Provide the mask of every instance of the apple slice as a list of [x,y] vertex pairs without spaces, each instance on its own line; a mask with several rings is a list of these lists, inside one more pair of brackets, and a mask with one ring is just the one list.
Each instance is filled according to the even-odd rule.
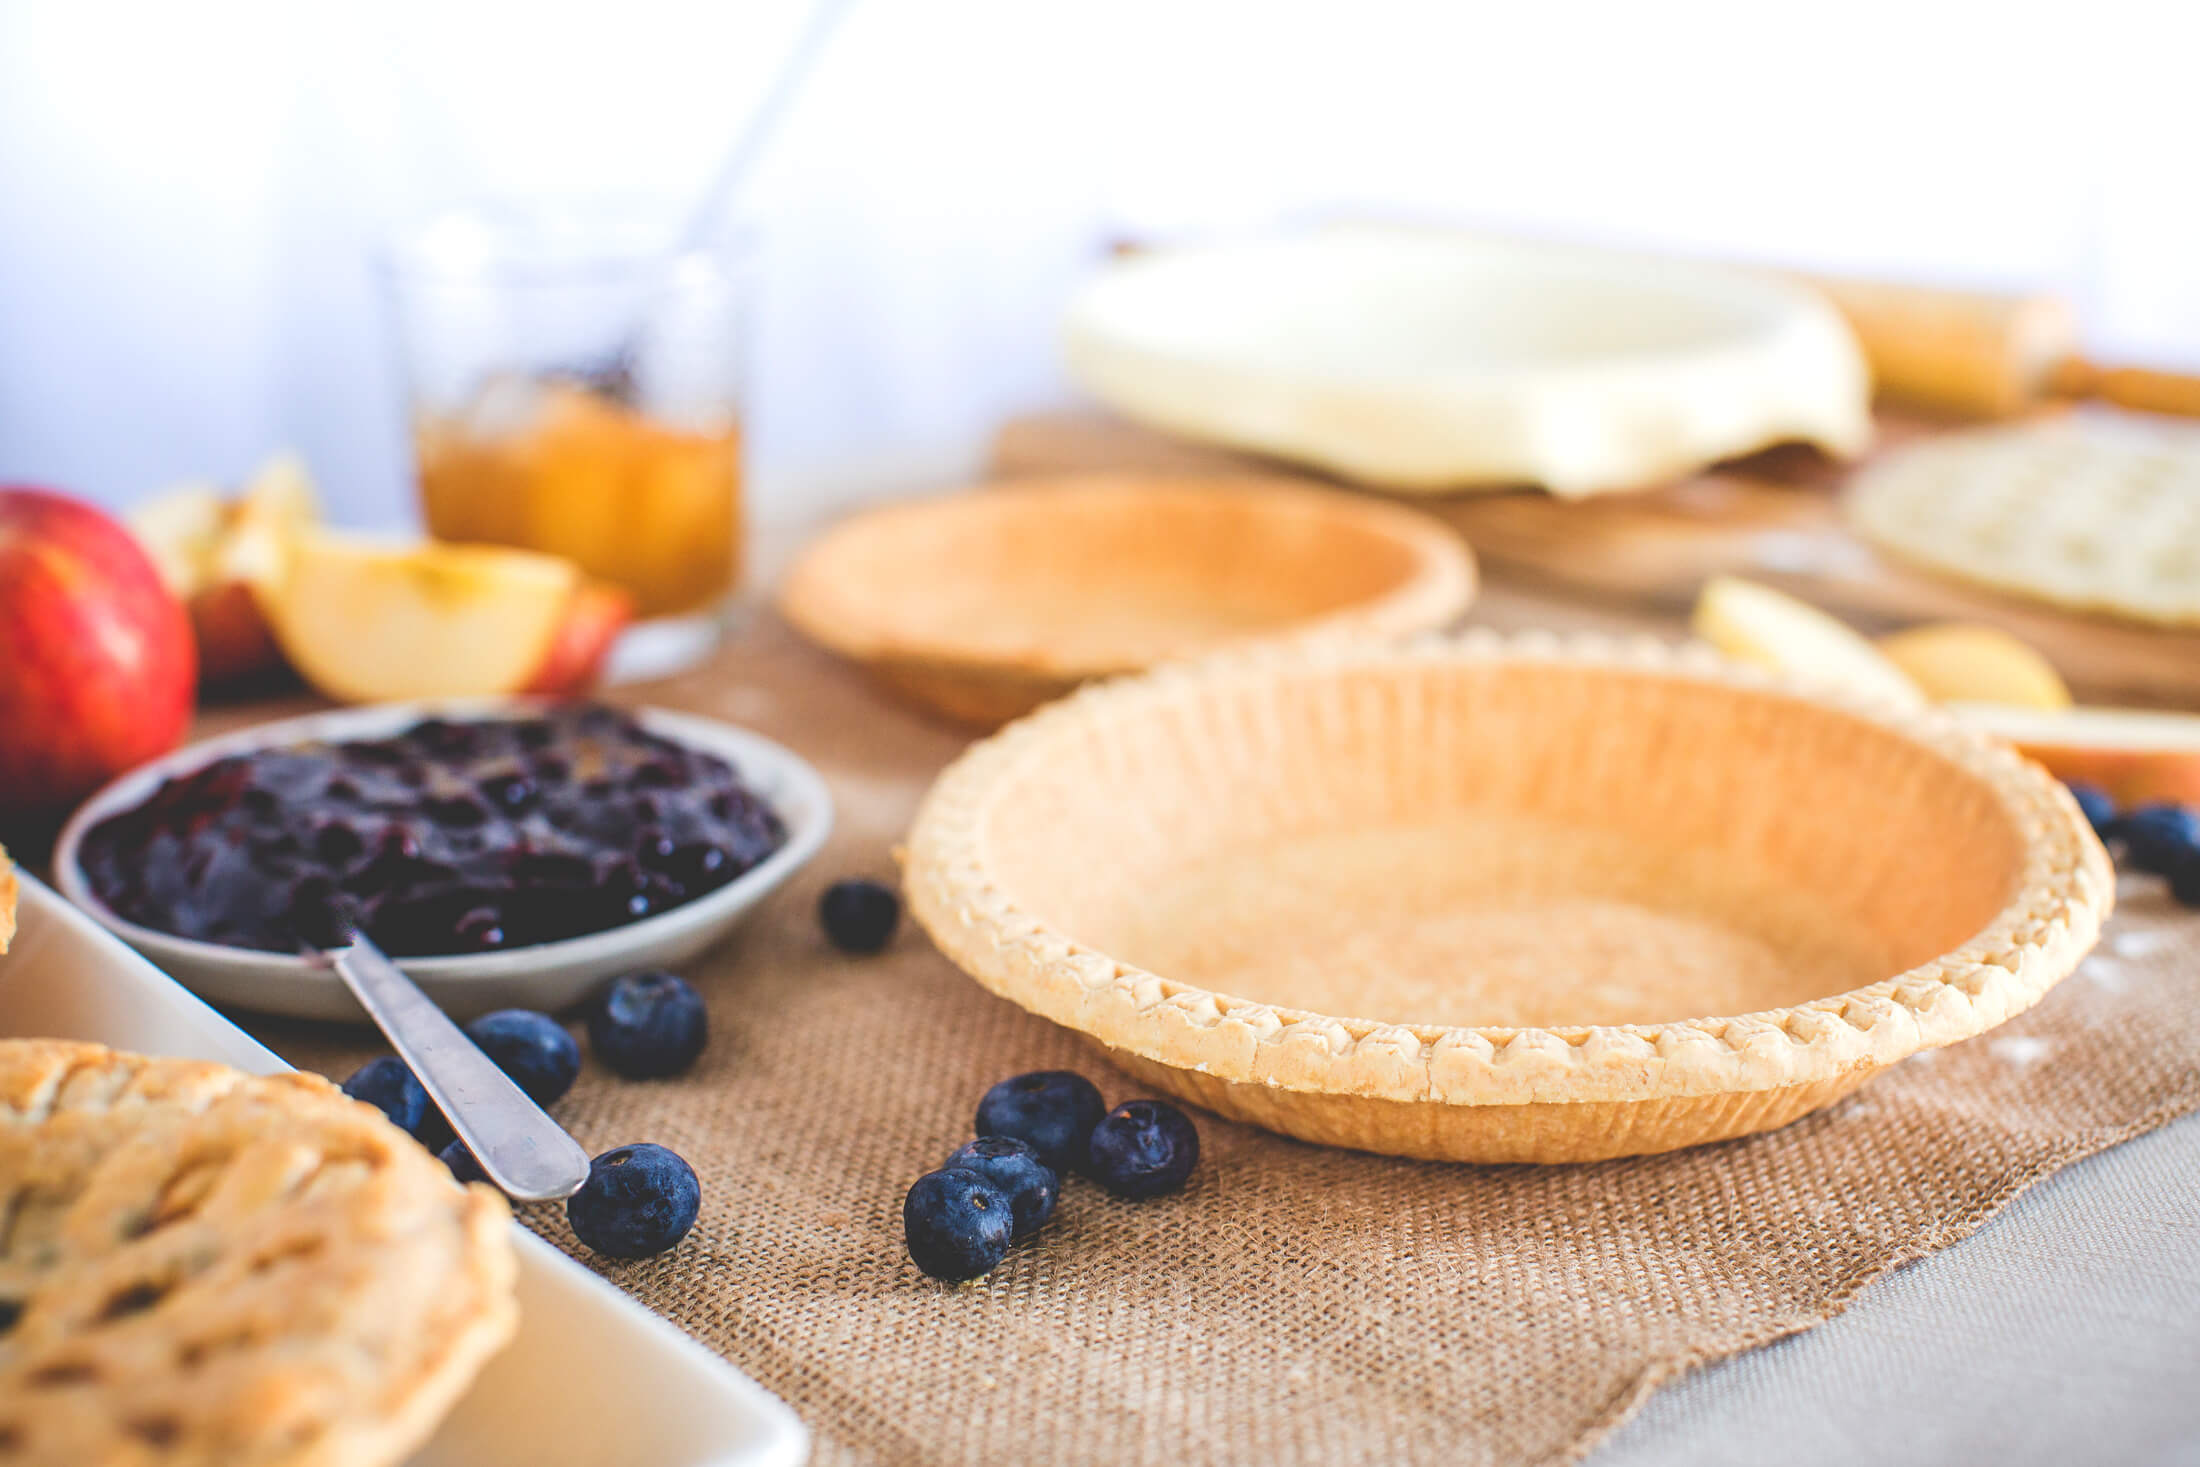
[[2045,710],[1979,703],[1952,703],[1947,710],[1969,726],[2007,740],[2063,780],[2096,784],[2121,805],[2161,801],[2200,806],[2200,715],[2097,707]]
[[215,485],[194,483],[178,486],[132,508],[123,521],[147,552],[164,584],[179,600],[186,602],[210,581],[217,549],[226,529],[230,510]]
[[581,691],[597,681],[612,646],[633,615],[634,598],[622,589],[601,581],[583,580],[574,588],[544,661],[522,691],[534,695],[565,696]]
[[302,460],[293,454],[281,454],[266,461],[231,506],[225,534],[216,550],[212,570],[223,581],[251,584],[260,579],[268,567],[278,563],[288,542],[320,522],[317,497]]
[[236,682],[279,666],[283,657],[249,586],[281,557],[288,540],[316,521],[318,512],[312,487],[301,460],[287,453],[267,460],[236,499],[225,500],[213,486],[190,484],[164,493],[132,510],[127,523],[155,561],[165,583],[186,605],[198,649],[202,683],[213,686]]
[[513,693],[527,687],[544,666],[580,579],[577,569],[566,560],[517,549],[432,542],[401,544],[316,530],[296,536],[272,564],[258,567],[253,589],[285,653],[307,681],[329,697],[356,702]]
[[1912,707],[1922,706],[1925,699],[1915,683],[1866,639],[1835,618],[1799,600],[1762,585],[1735,577],[1717,576],[1704,585],[1691,622],[1697,634],[1726,655],[1806,681]]
[[1878,639],[1877,648],[1936,702],[1978,702],[2052,710],[2070,708],[2074,699],[2053,665],[2033,647],[1995,626],[1942,622],[1912,628]]

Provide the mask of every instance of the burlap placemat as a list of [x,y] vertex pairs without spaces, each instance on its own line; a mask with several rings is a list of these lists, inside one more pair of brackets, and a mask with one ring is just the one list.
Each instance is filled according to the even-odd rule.
[[[963,736],[899,711],[764,619],[705,672],[642,691],[647,700],[737,720],[799,748],[826,772],[840,806],[836,837],[810,870],[692,975],[709,1000],[715,1040],[695,1072],[672,1082],[626,1083],[592,1066],[556,1113],[592,1149],[654,1139],[691,1159],[705,1185],[702,1222],[662,1260],[594,1266],[782,1395],[813,1428],[819,1463],[1325,1462],[1542,1463],[1577,1457],[1659,1385],[1696,1364],[1821,1322],[1878,1274],[1964,1237],[2039,1176],[2200,1105],[2200,924],[2136,882],[2102,950],[2032,1014],[1979,1040],[1905,1063],[1843,1104],[1776,1134],[1672,1156],[1549,1170],[1428,1165],[1325,1150],[1200,1115],[1205,1157],[1187,1193],[1134,1206],[1073,1182],[1051,1227],[982,1283],[958,1290],[922,1279],[901,1250],[899,1208],[906,1185],[967,1136],[976,1099],[992,1081],[1029,1068],[1078,1066],[1118,1101],[1129,1085],[1077,1040],[979,990],[907,928],[886,956],[849,960],[825,946],[811,913],[821,885],[842,874],[882,874],[929,777],[961,746]],[[261,1037],[294,1061],[340,1075],[375,1049],[355,1033],[249,1020]],[[531,1208],[528,1222],[573,1249],[559,1209]]]

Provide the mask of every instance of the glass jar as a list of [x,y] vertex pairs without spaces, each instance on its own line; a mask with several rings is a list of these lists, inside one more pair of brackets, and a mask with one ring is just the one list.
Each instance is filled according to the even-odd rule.
[[753,274],[747,236],[675,253],[678,219],[664,208],[605,205],[477,208],[440,216],[390,249],[387,273],[406,378],[423,518],[437,539],[508,545],[560,555],[631,594],[638,618],[613,661],[629,675],[656,675],[696,661],[714,645],[743,567],[742,408]]

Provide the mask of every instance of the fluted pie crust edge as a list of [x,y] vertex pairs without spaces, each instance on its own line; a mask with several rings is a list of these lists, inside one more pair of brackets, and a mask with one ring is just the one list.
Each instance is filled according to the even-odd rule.
[[[1223,643],[1193,614],[1172,630],[1170,614],[1195,612],[1202,597],[1227,602],[1231,583],[1261,582],[1276,599],[1266,617],[1227,636],[1229,641],[1411,636],[1453,624],[1474,598],[1477,568],[1468,546],[1443,523],[1413,508],[1291,480],[1169,474],[1087,473],[1005,481],[987,491],[883,505],[843,521],[807,546],[779,588],[781,613],[811,641],[862,666],[889,690],[967,723],[991,728],[1061,696],[1088,680],[1141,670],[1157,661],[1210,653]],[[1316,592],[1325,575],[1354,560],[1368,568],[1368,589],[1341,603]],[[943,626],[930,615],[949,588],[975,598],[984,611]],[[1137,587],[1159,567],[1172,571],[1177,595],[1157,604]],[[1127,611],[1144,622],[1138,634],[1116,642],[1093,627],[1117,625]],[[1073,646],[1048,636],[1048,627],[1085,632]],[[1028,618],[1030,636],[1002,641],[1001,632]]]
[[[905,883],[912,912],[945,954],[989,989],[1099,1042],[1131,1073],[1202,1105],[1314,1141],[1405,1155],[1473,1161],[1565,1161],[1662,1150],[1774,1127],[1827,1103],[1909,1054],[1977,1035],[2031,1006],[2091,948],[2114,899],[2113,868],[2063,786],[2020,756],[1929,711],[1908,711],[1804,690],[1696,647],[1637,641],[1475,632],[1405,645],[1254,649],[1089,688],[977,744],[943,774],[926,797],[908,842]],[[1881,981],[1786,1008],[1660,1023],[1504,1028],[1370,1022],[1217,994],[1116,960],[1052,928],[1010,898],[980,839],[990,802],[1007,781],[1066,739],[1093,739],[1114,722],[1189,707],[1213,689],[1374,669],[1411,677],[1417,666],[1506,662],[1547,663],[1749,688],[1862,717],[1932,752],[1987,789],[2023,834],[2021,873],[2005,905],[1964,943]]]

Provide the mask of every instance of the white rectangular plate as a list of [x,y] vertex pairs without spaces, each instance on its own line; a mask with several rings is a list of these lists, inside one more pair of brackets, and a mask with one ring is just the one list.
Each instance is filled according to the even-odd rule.
[[[598,1276],[514,1224],[519,1237],[520,1334],[489,1366],[411,1467],[793,1467],[807,1455],[807,1433],[786,1405]],[[41,884],[24,879],[15,947],[0,961],[0,1037],[70,1037],[143,1053],[214,1060],[263,1074],[287,1065]]]

